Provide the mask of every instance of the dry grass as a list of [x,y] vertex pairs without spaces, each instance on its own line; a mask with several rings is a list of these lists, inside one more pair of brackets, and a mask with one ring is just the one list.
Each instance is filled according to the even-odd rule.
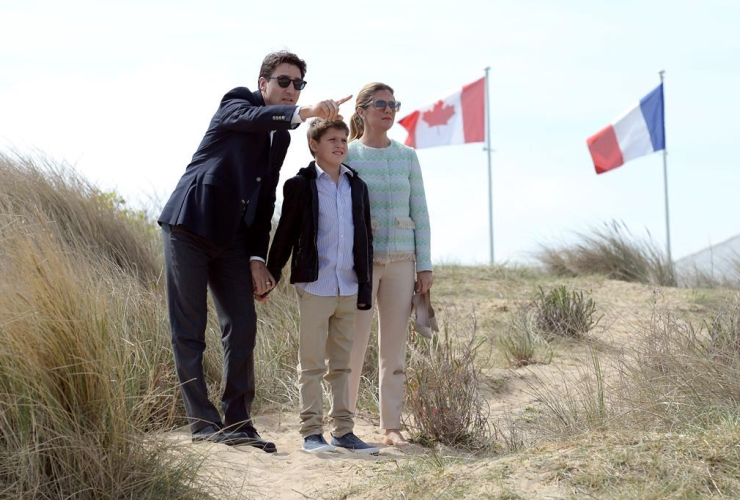
[[503,354],[511,367],[516,368],[536,363],[551,363],[553,352],[538,326],[535,310],[530,303],[519,307],[519,308],[510,315],[507,332],[498,339],[498,344]]
[[580,241],[573,245],[559,248],[543,246],[539,253],[538,258],[548,273],[558,276],[576,276],[602,274],[610,278],[624,281],[646,283],[674,287],[676,283],[671,263],[667,259],[663,251],[650,238],[640,239],[633,236],[625,225],[613,221],[601,228],[595,228],[588,234],[577,234]]
[[602,431],[606,429],[677,430],[706,426],[722,415],[731,414],[740,410],[740,333],[737,327],[738,309],[726,311],[712,322],[696,327],[680,320],[669,313],[656,313],[636,340],[625,349],[615,354],[604,354],[593,351],[591,364],[583,367],[576,377],[569,379],[564,390],[550,388],[543,384],[534,390],[543,404],[549,419],[544,422],[554,436],[571,436],[594,430]]
[[487,300],[493,297],[501,298],[510,297],[512,293],[519,293],[524,285],[532,285],[549,278],[541,272],[532,268],[505,265],[485,266],[435,265],[434,276],[435,282],[433,296],[436,300],[469,302],[479,300]]
[[[589,349],[587,344],[581,345],[590,353],[573,373],[569,363],[557,364],[570,371],[557,374],[558,370],[518,370],[530,380],[530,393],[537,397],[539,404],[513,418],[506,427],[499,421],[498,437],[506,454],[501,460],[517,460],[529,464],[527,469],[546,472],[546,482],[558,486],[559,494],[572,498],[734,498],[740,495],[739,464],[740,410],[740,306],[736,299],[718,306],[718,301],[732,295],[728,290],[690,292],[686,298],[703,307],[687,307],[683,304],[665,310],[653,305],[652,314],[631,323],[630,340],[620,349],[597,342]],[[499,496],[509,491],[513,497],[532,498],[532,494],[516,482],[506,481]],[[413,482],[432,484],[433,478],[426,475]],[[431,486],[424,494],[432,496],[442,490]],[[508,296],[519,302],[521,291],[515,291]],[[534,319],[530,318],[529,331],[537,331]],[[513,436],[514,447],[501,440]],[[569,358],[569,352],[559,351],[557,356]],[[691,317],[694,324],[688,323],[684,317]]]
[[[137,223],[109,204],[99,202],[95,191],[68,173],[54,169],[45,179],[41,169],[28,161],[14,164],[2,157],[0,164],[4,181],[0,193],[0,399],[0,496],[14,498],[205,498],[209,494],[195,483],[198,460],[171,452],[170,446],[143,432],[170,427],[174,420],[177,391],[171,366],[167,336],[162,335],[165,318],[160,292],[152,280],[158,273],[149,240],[134,231]],[[121,248],[119,238],[133,237]]]
[[89,251],[110,261],[147,283],[152,283],[158,279],[161,269],[157,240],[151,236],[156,232],[143,213],[127,209],[124,201],[113,193],[104,193],[75,173],[71,167],[39,157],[13,157],[0,153],[0,211],[23,225],[35,224],[41,221],[51,224],[66,244],[76,251]]
[[471,472],[471,465],[476,464],[476,459],[472,457],[449,455],[432,450],[428,455],[420,455],[411,460],[396,463],[391,470],[385,470],[380,474],[374,475],[365,482],[348,487],[341,487],[328,491],[325,498],[335,500],[344,500],[350,498],[372,499],[451,498],[470,498],[473,493],[475,482],[474,476]]
[[736,497],[740,492],[740,449],[736,446],[740,430],[740,310],[737,303],[731,303],[716,317],[697,326],[684,322],[669,312],[655,309],[651,318],[637,330],[637,338],[622,351],[607,354],[592,351],[591,362],[565,381],[562,387],[533,382],[532,390],[542,405],[542,415],[528,425],[528,431],[550,447],[572,440],[570,444],[563,444],[569,451],[555,459],[546,458],[545,462],[557,472],[555,478],[571,488],[574,496],[592,495],[622,498],[663,498]]
[[443,320],[441,334],[429,339],[417,336],[410,352],[407,368],[407,378],[408,386],[405,406],[410,416],[405,423],[412,432],[416,441],[428,445],[438,443],[474,450],[486,449],[492,445],[492,428],[488,420],[488,407],[480,392],[480,364],[478,360],[484,342],[476,337],[475,324],[464,340],[457,338],[456,332],[451,332],[454,326]]
[[549,477],[563,486],[563,493],[572,498],[667,499],[706,498],[737,498],[740,494],[740,448],[736,445],[740,437],[740,421],[719,420],[707,428],[685,433],[659,432],[608,433],[592,434],[564,444],[565,452],[543,456],[536,462],[538,467],[548,471]]

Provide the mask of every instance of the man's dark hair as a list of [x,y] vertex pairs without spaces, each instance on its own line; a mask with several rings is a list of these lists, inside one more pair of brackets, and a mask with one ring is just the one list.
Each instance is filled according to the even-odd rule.
[[287,63],[298,67],[301,73],[301,78],[305,78],[306,69],[307,67],[305,62],[296,55],[287,51],[279,51],[268,54],[264,59],[261,66],[259,77],[267,78],[271,76],[276,67],[284,63]]
[[315,153],[310,149],[310,141],[313,140],[319,142],[322,136],[331,129],[343,130],[349,136],[349,129],[346,123],[341,120],[330,121],[322,118],[315,118],[310,124],[307,132],[307,136],[309,144],[309,149],[313,157],[315,157]]

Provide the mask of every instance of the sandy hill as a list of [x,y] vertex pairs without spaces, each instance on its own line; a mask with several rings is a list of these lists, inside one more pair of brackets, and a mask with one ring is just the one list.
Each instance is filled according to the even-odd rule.
[[[558,280],[522,271],[483,268],[443,267],[437,271],[434,300],[440,320],[456,335],[468,335],[475,322],[478,335],[490,345],[490,355],[481,360],[483,371],[481,389],[490,409],[490,421],[496,427],[501,445],[496,452],[477,453],[441,446],[432,449],[415,443],[405,449],[383,448],[379,457],[362,457],[347,453],[307,454],[301,451],[296,412],[260,415],[257,421],[263,435],[277,442],[279,453],[270,455],[245,447],[237,448],[205,444],[192,447],[204,457],[203,475],[213,474],[233,498],[581,498],[686,498],[703,497],[701,489],[714,480],[703,456],[708,446],[686,443],[694,438],[653,431],[633,434],[607,430],[599,432],[584,425],[584,432],[552,436],[521,425],[547,412],[547,395],[564,398],[581,390],[579,384],[592,379],[594,355],[605,358],[630,346],[659,311],[669,311],[686,324],[714,316],[731,299],[732,291],[665,288],[607,280],[598,277]],[[540,285],[546,290],[560,284],[590,293],[603,316],[598,326],[584,339],[550,342],[552,361],[512,369],[498,350],[496,339],[503,334],[512,312],[531,298]],[[362,414],[356,433],[369,442],[381,442],[375,415]],[[188,442],[185,432],[173,434],[172,439]]]

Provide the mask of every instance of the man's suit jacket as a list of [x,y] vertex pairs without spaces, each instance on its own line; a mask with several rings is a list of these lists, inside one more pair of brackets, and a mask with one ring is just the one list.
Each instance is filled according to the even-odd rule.
[[[297,126],[290,124],[297,106],[266,106],[260,92],[252,92],[243,86],[232,90],[224,96],[201,143],[158,219],[159,224],[180,225],[220,246],[227,246],[236,236],[243,218],[247,224],[247,250],[249,255],[266,258],[279,174],[290,142],[288,130]],[[271,144],[270,131],[275,131]]]

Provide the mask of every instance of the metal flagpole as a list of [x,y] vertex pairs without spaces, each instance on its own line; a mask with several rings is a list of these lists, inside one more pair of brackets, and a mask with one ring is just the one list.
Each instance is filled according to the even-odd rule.
[[[671,238],[670,233],[669,212],[668,186],[667,175],[667,149],[664,143],[663,154],[664,191],[665,207],[666,230],[667,248],[667,255],[672,271],[673,269],[673,262],[671,248]],[[664,80],[664,76],[665,70],[661,70],[659,73],[662,87]],[[665,116],[665,110],[664,87],[663,90],[663,117]],[[663,131],[665,138],[665,119],[663,118]]]
[[490,67],[485,67],[485,118],[486,140],[486,147],[484,148],[487,152],[488,166],[488,184],[489,206],[489,237],[490,259],[490,265],[494,265],[494,247],[493,224],[493,209],[492,186],[492,167],[491,152],[492,154],[490,135],[490,120],[489,97],[489,73]]

